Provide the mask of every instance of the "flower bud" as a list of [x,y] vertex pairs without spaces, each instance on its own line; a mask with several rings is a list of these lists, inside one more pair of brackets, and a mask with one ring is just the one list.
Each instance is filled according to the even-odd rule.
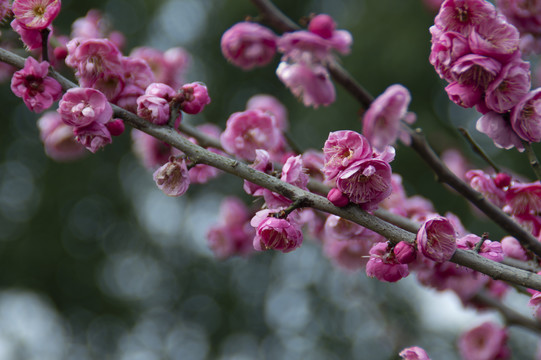
[[205,84],[197,82],[184,85],[180,88],[184,91],[185,99],[181,106],[181,110],[188,114],[197,114],[201,112],[204,108],[207,105],[211,102],[206,85]]
[[456,233],[451,223],[447,218],[441,216],[437,216],[428,220],[422,225],[417,234],[417,243],[418,249],[423,255],[432,260],[438,262],[444,262],[450,260],[456,249]]
[[186,192],[189,186],[190,182],[189,174],[185,160],[180,161],[173,158],[154,172],[153,177],[156,184],[167,196],[181,196]]
[[345,195],[339,190],[335,188],[334,188],[329,191],[327,198],[334,205],[338,207],[342,207],[346,206],[349,202],[349,198]]
[[408,264],[416,260],[416,252],[415,247],[411,244],[404,241],[400,241],[393,249],[393,252],[397,261],[401,264]]

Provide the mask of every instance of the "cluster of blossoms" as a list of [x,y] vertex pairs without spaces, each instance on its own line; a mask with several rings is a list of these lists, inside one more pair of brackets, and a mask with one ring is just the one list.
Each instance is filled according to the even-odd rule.
[[303,100],[304,105],[316,107],[333,103],[336,95],[334,86],[330,80],[330,75],[326,66],[333,58],[332,50],[348,55],[352,41],[350,33],[344,30],[336,30],[336,24],[330,16],[325,14],[321,14],[312,18],[308,25],[308,30],[302,30],[286,33],[279,37],[267,28],[255,23],[247,22],[238,23],[226,31],[221,40],[221,47],[223,55],[233,64],[247,70],[260,66],[267,65],[273,58],[277,50],[282,54],[281,61],[276,71],[277,76],[291,91],[294,95]]
[[435,25],[430,28],[432,36],[432,47],[429,59],[439,76],[450,83],[445,89],[452,101],[465,108],[474,107],[484,115],[477,121],[477,129],[492,138],[496,145],[505,148],[515,147],[522,149],[521,140],[536,142],[541,141],[541,114],[538,110],[539,89],[530,91],[530,64],[521,59],[519,32],[492,4],[484,0],[445,0],[435,20]]

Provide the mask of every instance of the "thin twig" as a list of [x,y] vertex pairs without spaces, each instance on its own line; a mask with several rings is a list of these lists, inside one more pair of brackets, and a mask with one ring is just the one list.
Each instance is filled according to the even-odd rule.
[[458,129],[459,131],[469,143],[473,151],[481,157],[487,164],[493,168],[496,173],[500,173],[501,172],[499,168],[489,157],[486,153],[475,141],[470,134],[465,128],[459,127]]
[[541,180],[541,166],[533,149],[530,143],[526,141],[522,141],[529,163],[535,175],[538,180]]

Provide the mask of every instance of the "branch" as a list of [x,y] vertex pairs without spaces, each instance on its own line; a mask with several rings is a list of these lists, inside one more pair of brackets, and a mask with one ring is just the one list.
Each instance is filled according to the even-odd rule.
[[488,306],[493,308],[499,311],[504,318],[507,325],[514,325],[523,327],[531,330],[538,333],[541,333],[541,324],[540,322],[526,317],[503,304],[499,301],[490,296],[483,292],[481,292],[473,296],[471,300],[482,305]]
[[522,141],[529,163],[535,175],[538,180],[541,180],[541,166],[533,149],[530,143],[526,141]]
[[420,129],[413,130],[408,128],[412,139],[411,146],[432,169],[438,177],[439,181],[450,186],[482,211],[493,221],[497,224],[504,230],[514,236],[525,247],[537,255],[541,257],[541,243],[529,232],[518,224],[498,207],[491,203],[481,194],[473,189],[466,183],[449,170],[436,154],[426,140]]

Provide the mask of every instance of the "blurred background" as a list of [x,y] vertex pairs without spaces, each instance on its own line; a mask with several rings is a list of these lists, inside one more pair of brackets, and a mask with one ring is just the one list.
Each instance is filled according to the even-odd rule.
[[[269,252],[255,254],[249,258],[215,260],[206,243],[206,231],[216,222],[218,205],[226,195],[235,194],[250,202],[243,192],[241,180],[225,175],[205,185],[193,186],[182,198],[169,198],[156,188],[151,176],[133,155],[128,131],[100,152],[73,163],[57,163],[45,156],[36,125],[37,116],[10,92],[7,81],[0,89],[3,129],[0,133],[0,359],[120,359],[141,360],[178,359],[395,359],[402,348],[419,344],[435,359],[457,359],[456,338],[460,332],[480,323],[486,316],[498,319],[492,312],[480,316],[470,310],[463,310],[454,295],[419,288],[413,276],[394,284],[383,284],[360,273],[348,273],[333,267],[321,253],[321,246],[307,238],[301,248],[289,254]],[[55,23],[60,33],[69,34],[71,23],[92,8],[100,9],[127,38],[126,55],[133,46],[147,45],[163,50],[176,46],[184,47],[193,58],[185,80],[206,82],[212,101],[202,114],[184,120],[196,125],[209,121],[223,127],[230,113],[243,110],[249,97],[259,93],[273,94],[288,107],[292,138],[303,148],[321,149],[330,131],[349,129],[360,131],[359,106],[351,96],[338,87],[336,103],[316,110],[305,107],[284,88],[274,74],[279,58],[269,66],[245,72],[227,63],[220,53],[220,35],[233,24],[258,13],[248,0],[63,0],[61,12]],[[499,152],[488,139],[474,130],[477,112],[460,109],[449,102],[442,83],[428,61],[430,41],[429,29],[435,15],[419,0],[276,0],[276,4],[295,20],[313,13],[330,13],[340,28],[350,30],[354,39],[351,55],[342,57],[343,65],[375,96],[392,84],[401,83],[412,92],[411,108],[438,153],[456,147],[469,159],[472,168],[486,168],[456,131],[456,126],[466,127],[499,164],[531,178],[526,159],[515,151]],[[411,150],[399,144],[392,170],[402,175],[408,195],[419,194],[431,199],[440,213],[450,211],[459,214],[466,227],[477,234],[487,231],[497,240],[503,235],[498,228],[474,215],[465,201],[437,183],[434,176]],[[536,347],[535,336],[515,328],[510,332],[514,358],[532,358]],[[525,297],[517,300],[528,315]]]

